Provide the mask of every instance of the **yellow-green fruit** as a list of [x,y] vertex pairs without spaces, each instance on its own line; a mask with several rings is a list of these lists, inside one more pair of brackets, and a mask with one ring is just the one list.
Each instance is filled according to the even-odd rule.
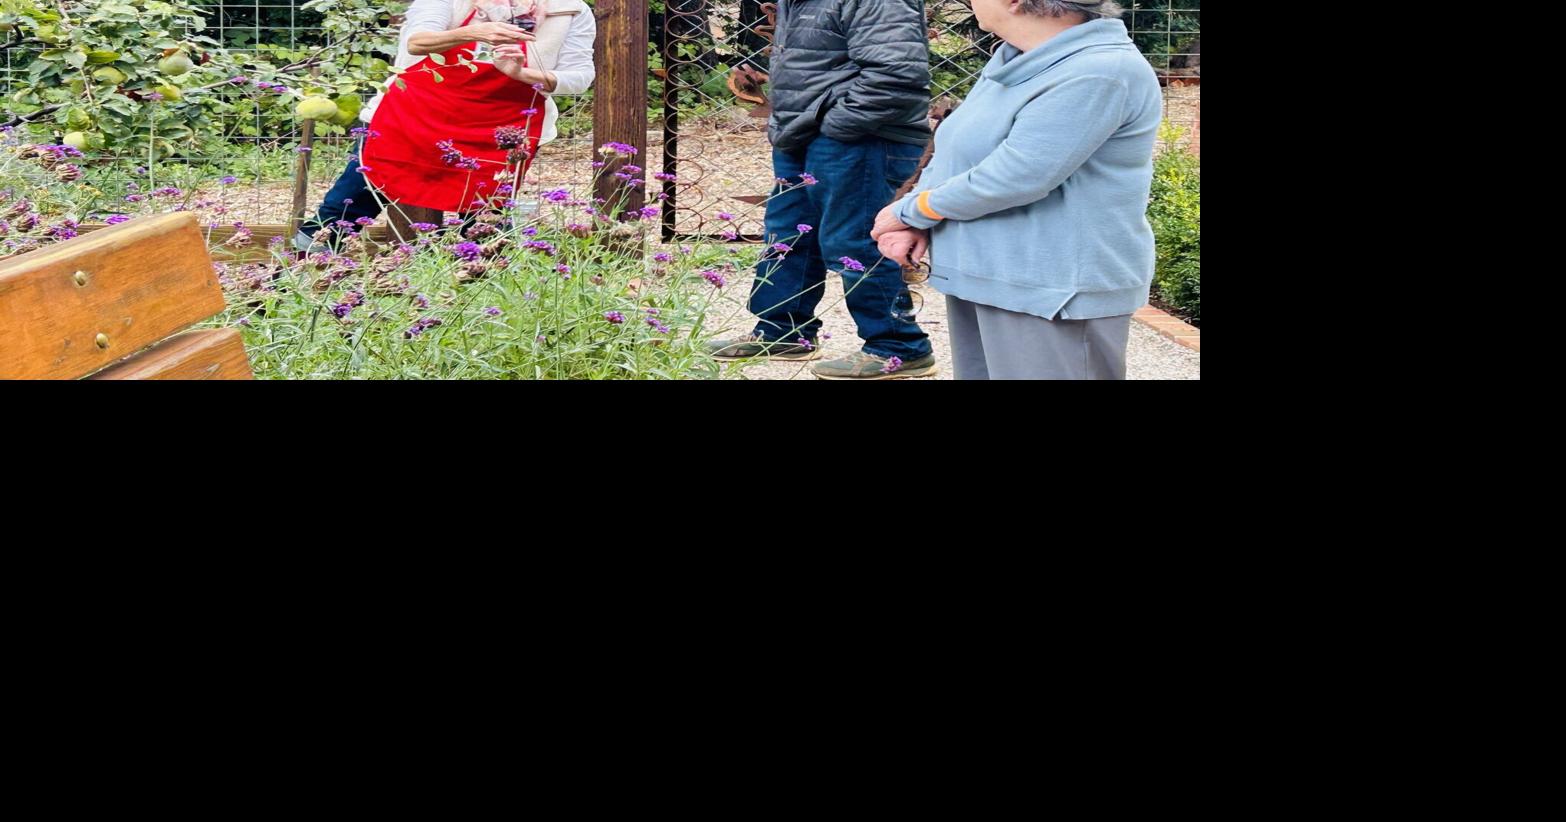
[[189,72],[194,68],[194,64],[185,53],[181,52],[159,60],[157,66],[160,73],[169,76],[179,76]]
[[153,91],[161,95],[167,103],[181,100],[181,92],[177,87],[167,84],[162,84],[153,88]]
[[112,85],[118,85],[124,82],[127,78],[125,74],[117,68],[111,67],[104,67],[93,72],[92,77],[101,82]]
[[362,108],[362,100],[357,94],[347,94],[338,98],[336,102],[337,114],[329,121],[334,125],[347,127],[356,121]]
[[91,132],[74,131],[65,135],[62,143],[79,151],[91,149],[100,149],[104,147],[105,139],[101,133]]
[[306,98],[297,105],[295,112],[297,117],[302,120],[328,120],[338,115],[337,104],[329,98],[324,96],[312,96]]
[[68,113],[67,120],[67,126],[74,130],[84,130],[92,125],[92,119],[86,112],[80,109],[73,109]]

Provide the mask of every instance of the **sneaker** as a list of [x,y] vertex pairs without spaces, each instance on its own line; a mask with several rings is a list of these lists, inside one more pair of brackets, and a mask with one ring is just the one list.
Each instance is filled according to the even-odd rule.
[[817,363],[811,367],[811,372],[820,379],[831,380],[883,380],[925,377],[935,375],[939,370],[933,354],[905,363],[895,358],[881,358],[862,352],[856,352],[845,358]]
[[807,361],[819,359],[822,355],[814,340],[802,342],[768,341],[758,335],[753,334],[746,337],[734,340],[719,340],[708,343],[708,351],[715,359],[722,360],[771,359],[793,361]]

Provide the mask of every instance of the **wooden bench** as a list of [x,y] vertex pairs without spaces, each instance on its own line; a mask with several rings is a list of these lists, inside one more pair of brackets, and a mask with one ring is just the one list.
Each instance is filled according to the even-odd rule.
[[178,213],[134,220],[0,262],[0,379],[254,379],[237,329],[217,329],[175,333],[225,310],[225,300],[194,213]]

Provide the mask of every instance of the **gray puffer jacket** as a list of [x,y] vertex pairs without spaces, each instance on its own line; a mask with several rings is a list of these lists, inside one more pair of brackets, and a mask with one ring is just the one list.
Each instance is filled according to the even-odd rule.
[[849,143],[871,136],[922,146],[929,140],[930,66],[924,0],[781,0],[770,70],[770,99],[773,110],[768,135],[776,148],[793,153],[802,152],[819,133]]

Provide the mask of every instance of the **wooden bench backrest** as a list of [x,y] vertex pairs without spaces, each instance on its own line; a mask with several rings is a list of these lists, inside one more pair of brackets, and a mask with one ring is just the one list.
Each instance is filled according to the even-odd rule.
[[[248,379],[252,376],[237,332],[231,329],[191,332],[148,351],[142,350],[224,310],[225,301],[194,214],[186,212],[138,219],[0,262],[0,379],[73,379],[91,374],[102,379]],[[117,361],[134,354],[135,359],[116,365]]]

